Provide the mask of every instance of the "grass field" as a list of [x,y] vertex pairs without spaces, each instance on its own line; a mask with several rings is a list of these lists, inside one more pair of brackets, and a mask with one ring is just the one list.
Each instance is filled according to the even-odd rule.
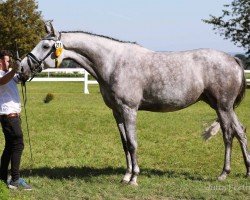
[[[205,127],[216,118],[215,112],[204,103],[200,102],[182,111],[171,113],[161,113],[139,112],[137,125],[138,141],[138,157],[141,173],[138,180],[139,186],[135,187],[120,184],[120,181],[125,171],[125,160],[120,139],[112,113],[105,105],[99,92],[98,86],[90,86],[90,95],[84,95],[82,91],[83,87],[81,83],[42,83],[32,82],[27,84],[27,92],[28,98],[27,109],[34,160],[35,165],[31,166],[28,140],[24,115],[22,115],[26,147],[24,151],[22,163],[22,176],[30,182],[34,189],[30,192],[22,191],[8,191],[10,199],[51,199],[55,200],[82,199],[218,199],[248,199],[250,194],[250,179],[244,178],[245,169],[240,149],[236,139],[234,145],[232,159],[232,171],[228,179],[224,183],[216,180],[222,169],[224,153],[224,147],[221,134],[219,134],[207,142],[202,141],[201,134]],[[250,128],[250,90],[248,90],[245,99],[237,110],[238,115],[245,126]],[[55,98],[49,103],[45,104],[43,100],[47,93],[53,93]],[[3,147],[4,139],[1,134],[0,143],[1,150]]]

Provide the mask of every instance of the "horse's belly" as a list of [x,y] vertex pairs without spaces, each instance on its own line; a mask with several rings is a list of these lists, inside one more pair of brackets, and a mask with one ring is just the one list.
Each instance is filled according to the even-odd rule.
[[173,93],[169,95],[157,95],[144,98],[146,97],[144,97],[140,104],[139,109],[140,110],[144,110],[158,112],[171,112],[175,111],[180,110],[189,106],[195,103],[199,100],[200,97],[202,92],[201,91],[199,92],[196,91],[195,93],[185,93],[175,94]]
[[180,110],[187,107],[192,104],[196,102],[194,102],[189,104],[183,104],[177,105],[173,103],[172,104],[170,103],[154,103],[142,102],[139,107],[139,110],[143,110],[155,112],[171,112]]

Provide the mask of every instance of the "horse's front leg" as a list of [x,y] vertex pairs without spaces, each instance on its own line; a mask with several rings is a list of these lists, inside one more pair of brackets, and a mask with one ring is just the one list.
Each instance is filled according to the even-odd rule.
[[137,182],[137,176],[138,176],[140,171],[137,162],[137,153],[136,155],[137,147],[136,128],[136,124],[137,110],[135,109],[129,108],[129,107],[124,105],[123,107],[122,105],[122,112],[124,121],[126,137],[127,139],[127,145],[129,153],[130,153],[132,165],[132,176],[130,180],[129,184],[134,185],[138,185]]
[[127,167],[126,172],[122,180],[123,183],[129,183],[131,179],[132,175],[132,167],[131,158],[130,154],[128,150],[127,141],[125,130],[123,116],[122,118],[121,114],[113,110],[113,114],[117,124],[120,134],[123,146],[124,152],[125,152],[126,160]]

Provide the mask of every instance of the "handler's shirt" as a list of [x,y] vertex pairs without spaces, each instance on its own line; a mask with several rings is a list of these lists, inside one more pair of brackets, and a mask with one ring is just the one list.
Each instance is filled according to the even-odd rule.
[[[12,80],[11,80],[7,83],[3,85],[0,85],[0,115],[8,114],[13,113],[20,113],[21,111],[21,106],[19,94],[17,86],[18,80],[18,79],[15,75]],[[2,70],[0,70],[0,78],[4,76],[7,73]]]

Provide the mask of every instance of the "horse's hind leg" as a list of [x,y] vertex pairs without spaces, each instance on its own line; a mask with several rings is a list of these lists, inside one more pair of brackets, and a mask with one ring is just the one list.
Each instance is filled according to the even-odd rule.
[[131,158],[130,154],[128,150],[126,134],[125,132],[124,121],[121,115],[117,112],[113,110],[113,114],[115,119],[119,130],[122,142],[124,151],[125,152],[126,160],[127,167],[126,172],[122,180],[123,183],[129,183],[130,180],[132,176],[132,169]]
[[225,148],[224,165],[223,170],[221,174],[218,178],[218,180],[225,180],[228,174],[230,173],[231,169],[231,159],[232,143],[234,135],[234,132],[232,128],[232,123],[233,123],[231,111],[229,110],[222,109],[218,109],[218,111],[217,111],[220,122],[221,128],[223,133],[223,137]]
[[246,175],[248,177],[250,177],[250,156],[248,152],[247,145],[247,140],[245,132],[245,128],[243,126],[239,121],[235,113],[233,113],[234,127],[235,131],[235,135],[238,140],[240,144],[244,160],[247,172]]
[[225,145],[225,157],[223,170],[221,174],[218,178],[218,180],[224,180],[230,172],[231,168],[230,164],[231,160],[231,154],[233,137],[236,136],[240,143],[247,171],[247,176],[249,176],[250,174],[250,159],[247,148],[247,141],[244,128],[239,121],[233,109],[220,109],[219,108],[218,113],[223,134],[223,137]]

